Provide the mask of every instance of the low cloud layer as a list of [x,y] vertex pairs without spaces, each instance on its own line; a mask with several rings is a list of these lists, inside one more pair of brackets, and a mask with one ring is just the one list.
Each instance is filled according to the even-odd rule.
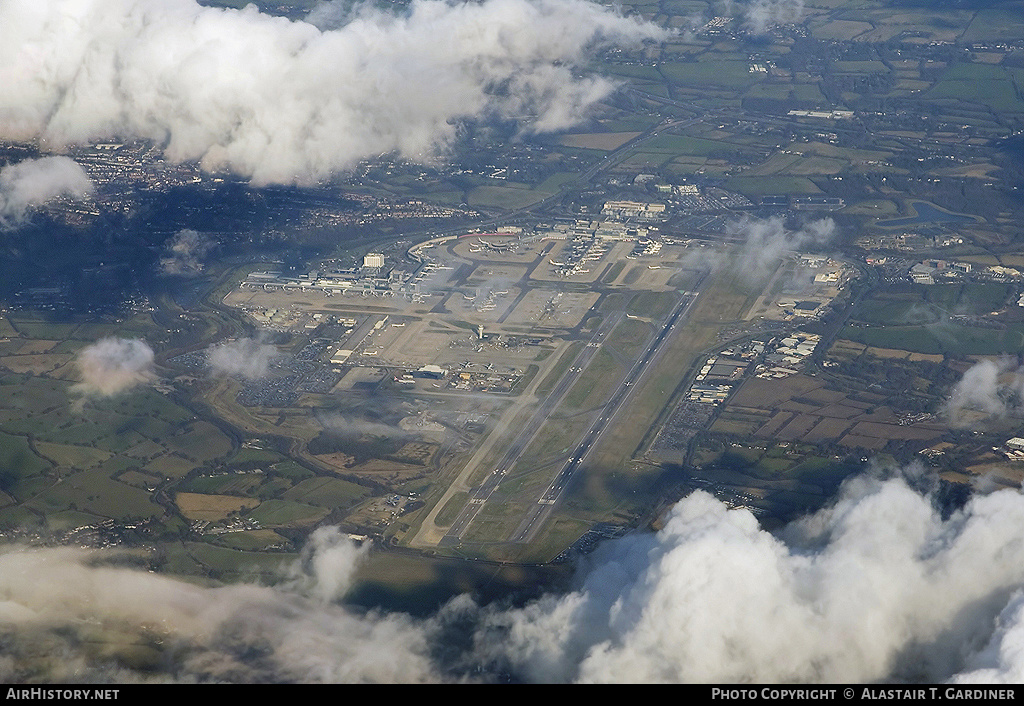
[[728,224],[726,228],[726,236],[740,244],[736,248],[728,250],[712,249],[693,250],[688,254],[686,265],[694,267],[729,268],[735,271],[745,280],[753,284],[762,284],[775,270],[780,260],[790,254],[808,247],[819,247],[832,241],[837,231],[835,222],[830,218],[819,219],[794,230],[787,229],[783,217],[761,219],[745,216]]
[[317,420],[328,434],[335,434],[345,437],[357,437],[364,436],[397,439],[411,438],[413,434],[397,425],[387,423],[371,410],[352,410],[348,413],[322,412],[317,414]]
[[773,271],[779,259],[806,246],[818,246],[830,242],[834,235],[836,228],[833,219],[826,218],[811,222],[795,231],[786,230],[782,217],[774,217],[764,220],[746,217],[733,223],[727,231],[730,236],[743,238],[743,244],[733,264],[746,279],[753,282],[763,281]]
[[[340,543],[334,529],[313,535],[310,549],[315,561],[293,570],[303,575],[279,590],[245,583],[211,590],[143,571],[103,565],[104,554],[72,548],[40,549],[11,548],[0,557],[0,631],[5,635],[5,660],[0,663],[0,679],[13,684],[46,669],[45,681],[127,682],[153,680],[236,682],[419,682],[433,679],[425,642],[426,632],[405,616],[361,615],[323,600],[339,588],[337,575],[324,577],[329,586],[322,588],[317,570],[338,570],[338,560],[350,566],[359,554],[350,545]],[[137,672],[120,664],[116,656],[119,649],[136,661],[150,655],[154,668]],[[115,635],[107,646],[115,655],[90,655],[88,643]],[[45,664],[44,645],[56,657]]]
[[207,353],[207,362],[214,375],[236,376],[248,379],[260,379],[268,374],[270,364],[280,353],[274,345],[265,342],[260,338],[243,338],[211,347]]
[[151,382],[155,379],[154,364],[154,351],[143,341],[138,339],[104,338],[82,349],[75,361],[81,375],[81,382],[72,388],[76,393],[86,396],[111,397],[138,385]]
[[[65,651],[53,662],[51,678],[265,681],[423,682],[504,679],[547,682],[737,682],[1018,681],[1024,667],[1020,637],[1024,630],[1024,542],[1024,495],[1006,489],[977,497],[945,519],[913,478],[867,475],[847,481],[834,504],[773,534],[763,531],[748,510],[731,510],[707,493],[697,492],[677,503],[658,533],[639,533],[605,543],[592,555],[575,591],[540,598],[518,609],[479,606],[463,595],[428,618],[354,610],[338,604],[365,552],[332,528],[320,528],[277,588],[249,585],[203,588],[145,572],[102,565],[103,553],[78,550],[9,548],[0,555],[0,611],[8,645],[0,676],[11,682],[26,667],[16,640],[44,638]],[[99,661],[81,649],[80,631],[92,631],[92,645],[104,629],[112,629],[123,644],[131,624],[165,648],[158,669],[136,674],[108,655]],[[27,656],[39,655],[39,647],[24,647]]]
[[804,15],[804,0],[751,0],[742,5],[741,13],[744,19],[743,27],[753,34],[763,34],[774,25],[793,23],[799,21]]
[[953,682],[964,684],[1024,684],[1024,590],[1017,590],[997,620],[996,629],[989,642],[983,650],[971,657],[967,669],[954,677]]
[[81,198],[88,196],[95,186],[81,166],[68,157],[53,156],[26,160],[0,168],[0,228],[12,227],[24,221],[30,209],[62,196]]
[[606,545],[595,559],[597,566],[578,591],[493,618],[496,628],[495,650],[533,678],[545,681],[576,680],[588,682],[857,682],[892,679],[938,682],[964,667],[964,656],[978,651],[993,634],[997,617],[1024,580],[1024,551],[1019,528],[1024,516],[1024,496],[1013,490],[976,498],[961,512],[943,522],[929,500],[900,479],[861,478],[847,484],[836,505],[787,528],[784,540],[761,530],[750,512],[732,511],[706,493],[696,492],[675,506],[664,529],[656,535],[639,535]]
[[717,12],[721,14],[741,18],[742,28],[751,34],[762,35],[776,25],[798,22],[803,18],[805,9],[805,0],[724,0],[718,7]]
[[258,183],[310,183],[352,166],[360,159],[394,151],[411,160],[428,161],[444,151],[457,134],[461,121],[490,117],[526,119],[529,131],[557,130],[578,122],[593,104],[608,95],[614,86],[605,79],[575,73],[596,46],[635,44],[667,36],[664,30],[586,0],[485,0],[481,3],[414,0],[405,11],[383,11],[364,4],[339,22],[321,18],[320,25],[261,14],[253,5],[240,10],[202,7],[193,0],[0,0],[0,138],[25,140],[41,138],[54,145],[115,137],[140,137],[158,140],[171,160],[199,160],[206,170],[231,170]]
[[197,275],[203,271],[205,264],[205,259],[216,246],[217,242],[209,236],[190,229],[185,229],[178,232],[165,246],[165,256],[160,259],[160,270],[163,274],[189,277]]
[[951,424],[955,426],[962,426],[979,417],[1002,418],[1020,410],[1024,401],[1024,376],[1018,367],[1016,359],[1004,358],[1000,359],[982,359],[966,371],[963,377],[954,387],[944,409]]

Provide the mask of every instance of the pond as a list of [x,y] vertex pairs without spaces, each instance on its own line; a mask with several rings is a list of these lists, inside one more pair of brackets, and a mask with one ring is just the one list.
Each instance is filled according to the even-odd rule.
[[954,213],[942,210],[932,204],[922,201],[913,201],[909,203],[916,216],[893,219],[876,222],[877,226],[886,228],[899,227],[938,222],[945,223],[973,223],[979,221],[977,217],[964,214]]

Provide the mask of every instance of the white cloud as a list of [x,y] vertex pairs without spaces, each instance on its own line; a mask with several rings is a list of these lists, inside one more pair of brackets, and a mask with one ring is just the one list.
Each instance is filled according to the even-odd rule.
[[968,424],[972,417],[979,416],[970,412],[980,413],[985,416],[1000,418],[1019,410],[1024,400],[1024,377],[1016,366],[1015,361],[1008,358],[1000,359],[982,359],[967,370],[962,378],[954,387],[944,409],[951,424],[961,426]]
[[746,281],[753,284],[762,284],[775,270],[782,258],[807,246],[821,246],[831,241],[836,232],[836,225],[830,217],[811,222],[795,231],[787,230],[783,217],[761,219],[745,216],[726,225],[726,235],[734,241],[739,241],[739,245],[732,249],[706,248],[687,252],[686,263],[688,267],[728,268],[736,272]]
[[356,543],[342,534],[337,527],[325,526],[315,530],[310,536],[299,563],[291,570],[292,580],[291,587],[327,603],[342,599],[352,585],[356,569],[367,555],[370,547],[370,542]]
[[[343,589],[336,577],[328,577],[330,587],[319,588],[317,572],[327,568],[352,571],[337,561],[317,562],[314,548],[314,565],[304,586],[312,595],[290,588],[277,589],[249,584],[206,588],[143,571],[107,566],[102,562],[110,554],[71,548],[31,549],[9,546],[0,556],[0,618],[4,623],[6,655],[25,649],[35,662],[20,655],[0,667],[0,677],[12,682],[19,678],[18,663],[30,662],[37,671],[43,664],[40,653],[43,645],[61,657],[51,661],[44,681],[140,681],[148,678],[224,682],[423,682],[435,678],[427,654],[427,631],[405,615],[362,615],[325,601],[331,592]],[[161,665],[169,673],[137,672],[116,665],[116,659],[82,648],[82,644],[101,644],[108,629],[116,636],[110,646],[116,648],[135,626],[141,644],[154,638],[161,647]],[[346,551],[348,562],[357,561],[359,552]],[[25,647],[10,636],[14,632],[24,637]]]
[[836,232],[835,224],[832,219],[826,218],[811,222],[795,231],[790,231],[785,228],[784,219],[778,216],[767,219],[756,219],[745,217],[730,224],[727,230],[729,236],[744,239],[740,249],[730,263],[735,268],[750,282],[761,282],[769,276],[781,258],[808,245],[821,245],[830,241]]
[[191,0],[0,0],[0,137],[10,139],[44,138],[51,145],[117,136],[134,136],[159,140],[171,160],[198,160],[209,170],[230,169],[259,183],[309,183],[350,167],[361,158],[394,151],[412,160],[427,160],[442,152],[456,135],[461,121],[494,115],[507,118],[532,115],[532,130],[555,130],[579,121],[588,107],[611,92],[612,84],[601,78],[575,75],[595,44],[633,44],[666,36],[665,30],[585,0],[485,0],[481,3],[414,0],[406,12],[387,12],[364,4],[337,28],[322,30],[310,23],[261,14],[252,4],[242,10],[206,8]]
[[801,20],[804,14],[805,4],[804,0],[723,0],[719,10],[720,14],[735,16],[742,18],[742,27],[752,34],[759,35],[764,33],[776,25],[797,22]]
[[109,626],[122,642],[133,624],[141,634],[159,634],[164,672],[117,672],[118,680],[172,677],[177,680],[398,682],[488,679],[495,669],[524,681],[740,683],[744,682],[1017,681],[1024,668],[1022,590],[1024,586],[1024,495],[1006,489],[975,498],[945,519],[926,495],[901,478],[866,476],[848,480],[834,504],[774,534],[764,531],[748,510],[732,510],[706,493],[696,492],[677,503],[658,533],[639,533],[605,543],[592,555],[576,589],[561,595],[552,594],[515,609],[479,605],[462,595],[429,618],[354,609],[339,604],[366,552],[332,528],[317,529],[299,561],[285,571],[286,580],[275,588],[244,584],[209,589],[146,572],[104,565],[105,553],[79,550],[8,548],[0,553],[0,616],[6,627],[5,654],[17,656],[0,664],[0,676],[14,680],[19,645],[55,644],[61,651],[49,680],[108,677],[109,662],[80,647],[79,631],[88,630],[92,642]]
[[1024,580],[1024,544],[1020,540],[1024,500],[1018,491],[1002,491],[973,499],[961,513],[943,521],[928,498],[912,490],[904,481],[861,478],[847,484],[836,505],[789,527],[784,539],[763,531],[749,511],[729,509],[706,493],[696,492],[674,507],[663,530],[655,535],[636,535],[603,546],[581,588],[565,596],[548,598],[519,610],[491,615],[479,641],[484,655],[504,657],[531,678],[545,681],[625,682],[855,682],[897,679],[932,681],[950,677],[993,631],[994,619]]
[[160,259],[160,269],[162,273],[170,275],[193,276],[201,273],[204,268],[204,259],[217,245],[216,241],[209,236],[190,229],[185,229],[178,232],[166,245],[166,256]]
[[744,28],[754,34],[763,34],[774,25],[791,23],[799,21],[804,15],[804,0],[751,0],[743,5],[742,12],[744,19]]
[[207,361],[212,371],[216,375],[238,376],[250,379],[266,377],[271,363],[280,353],[275,346],[264,342],[261,338],[242,338],[234,341],[214,346],[207,350]]
[[953,682],[963,684],[1019,684],[1024,683],[1024,591],[1018,590],[998,618],[995,631],[986,647],[972,658],[967,670],[955,676]]
[[93,192],[93,183],[81,166],[68,157],[52,156],[38,159],[30,159],[0,168],[0,227],[10,227],[24,220],[30,208],[41,205],[57,197],[66,196],[81,198]]
[[104,338],[82,349],[75,361],[83,380],[72,388],[75,392],[88,396],[113,396],[138,385],[148,383],[155,379],[154,364],[154,351],[143,341],[138,339]]

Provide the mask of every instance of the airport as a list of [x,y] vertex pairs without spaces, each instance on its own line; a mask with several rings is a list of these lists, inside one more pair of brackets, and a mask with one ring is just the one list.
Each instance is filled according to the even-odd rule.
[[[253,270],[223,302],[246,313],[255,325],[308,337],[322,379],[334,386],[314,389],[293,375],[289,406],[332,406],[334,400],[369,394],[391,409],[406,405],[399,423],[412,441],[432,445],[434,473],[420,513],[400,527],[386,527],[393,543],[421,550],[497,552],[496,557],[510,556],[508,546],[529,547],[579,470],[593,464],[598,449],[625,428],[642,437],[649,424],[625,412],[638,397],[650,396],[643,384],[653,369],[679,383],[687,373],[665,357],[710,278],[711,268],[702,262],[704,243],[662,238],[654,225],[635,226],[614,220],[584,221],[436,237],[389,256],[368,251],[359,266],[342,268],[327,260],[309,272],[287,276],[272,270]],[[727,399],[735,382],[749,374],[780,375],[814,348],[816,338],[799,334],[770,347],[762,340],[740,354],[728,349],[708,358],[680,404],[715,405]],[[776,277],[746,312],[747,319],[775,318],[780,326],[803,320],[786,296],[793,288],[774,286],[776,279],[800,280],[800,298],[815,301],[814,313],[828,306],[850,274],[844,265],[828,258],[794,255],[780,261]],[[279,406],[281,376],[250,383],[269,392],[240,394],[237,402],[251,408]],[[338,473],[359,474],[348,455],[311,457]],[[643,205],[613,203],[605,211],[642,210]],[[670,390],[658,389],[657,396],[667,402]],[[546,551],[555,555],[565,547],[552,544]],[[435,433],[419,434],[426,423]]]

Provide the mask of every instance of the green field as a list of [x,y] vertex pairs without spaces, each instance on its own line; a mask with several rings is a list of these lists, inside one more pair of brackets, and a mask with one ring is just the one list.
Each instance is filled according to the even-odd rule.
[[612,381],[622,374],[622,365],[603,346],[594,357],[563,399],[560,409],[571,410],[585,410],[600,404],[604,401],[611,388]]
[[963,42],[1011,40],[1015,40],[1024,35],[1024,16],[1021,12],[1021,8],[1018,4],[1004,7],[987,8],[979,10],[962,36]]
[[875,347],[898,349],[929,354],[978,355],[993,355],[1016,354],[1024,352],[1024,324],[1009,325],[1005,330],[965,326],[948,323],[929,326],[894,326],[870,328],[845,327],[841,333],[841,337]]
[[341,479],[317,477],[305,480],[285,492],[282,497],[286,499],[329,508],[346,507],[350,506],[367,496],[370,492],[368,488]]
[[952,315],[982,316],[1001,309],[1007,304],[1013,289],[1007,284],[974,282],[965,283],[907,287],[900,291],[885,291],[864,299],[851,314],[851,319],[881,327],[915,325],[935,325],[945,321]]
[[640,292],[630,300],[626,310],[628,314],[650,319],[654,321],[661,321],[668,316],[679,301],[679,294],[673,290],[665,292]]
[[121,520],[156,517],[163,514],[163,508],[154,503],[149,492],[112,479],[107,470],[100,468],[83,471],[59,480],[26,502],[26,506],[45,514],[69,508],[81,510],[99,516]]
[[233,532],[206,536],[208,541],[227,548],[248,551],[259,551],[278,548],[289,545],[288,540],[272,530],[248,530],[250,531]]
[[1021,85],[1005,67],[991,65],[958,63],[950,67],[932,89],[927,93],[927,97],[936,99],[951,98],[972,103],[979,103],[1001,113],[1017,113],[1024,112],[1024,100],[1020,98]]
[[730,189],[745,195],[755,197],[770,194],[821,194],[821,189],[808,178],[792,176],[787,177],[765,176],[737,176],[729,178],[726,182],[726,188]]
[[665,77],[672,83],[693,87],[710,88],[720,88],[730,90],[744,89],[760,81],[760,74],[754,74],[749,71],[749,63],[745,61],[731,61],[710,60],[690,63],[677,62],[665,65],[662,70]]
[[246,580],[251,581],[261,578],[278,581],[285,576],[289,568],[293,566],[298,557],[294,554],[282,553],[265,553],[233,549],[195,542],[189,542],[168,557],[169,568],[178,568],[182,573],[205,574],[213,578],[230,581]]
[[240,474],[235,473],[214,476],[196,477],[180,485],[180,490],[197,493],[237,495],[252,497],[256,490],[265,480],[263,474],[247,473]]
[[510,185],[492,185],[478,186],[469,192],[467,200],[470,205],[476,207],[494,207],[506,210],[513,210],[529,206],[545,198],[550,194],[533,189],[526,185]]
[[646,153],[679,155],[705,156],[728,149],[729,145],[713,140],[666,134],[662,134],[643,142],[639,149]]
[[266,500],[246,515],[259,522],[263,527],[274,528],[307,527],[316,523],[328,513],[326,509],[288,500]]

